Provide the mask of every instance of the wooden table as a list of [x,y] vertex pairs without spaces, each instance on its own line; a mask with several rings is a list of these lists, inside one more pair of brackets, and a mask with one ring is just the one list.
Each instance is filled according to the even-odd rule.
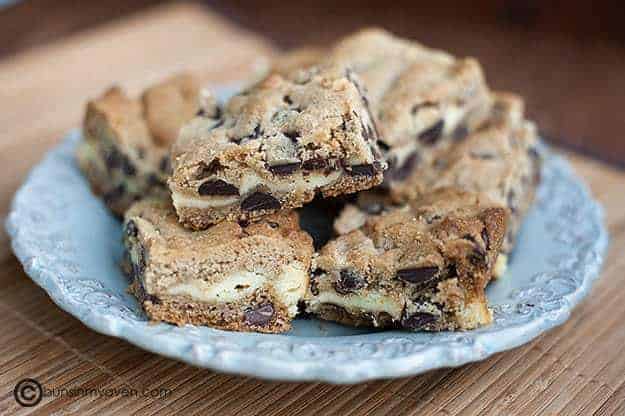
[[[0,235],[0,414],[49,414],[57,412],[80,414],[226,414],[403,414],[595,414],[625,414],[625,328],[620,320],[625,318],[625,258],[619,251],[625,248],[625,174],[601,163],[569,154],[577,171],[587,179],[595,196],[604,203],[611,239],[610,250],[602,276],[590,295],[564,325],[522,347],[461,368],[434,371],[416,377],[346,386],[267,382],[194,368],[141,350],[122,341],[95,333],[55,306],[26,276],[10,251],[5,232]],[[79,124],[85,98],[96,94],[112,82],[120,81],[133,92],[176,69],[210,67],[216,84],[250,76],[258,62],[253,57],[274,54],[272,45],[192,5],[162,6],[161,7],[0,61],[0,167],[0,216],[5,217],[11,197],[31,166],[70,128]],[[126,386],[139,390],[161,388],[168,392],[165,398],[133,397],[73,397],[47,398],[34,408],[21,408],[11,394],[16,383],[27,376],[38,380],[47,387],[113,388]]]

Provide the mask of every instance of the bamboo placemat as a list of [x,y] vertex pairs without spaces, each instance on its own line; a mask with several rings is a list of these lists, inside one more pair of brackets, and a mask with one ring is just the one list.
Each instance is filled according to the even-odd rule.
[[[0,414],[188,414],[261,414],[265,415],[370,414],[496,414],[625,414],[625,286],[622,281],[625,270],[625,258],[619,252],[625,248],[625,174],[594,161],[569,154],[577,171],[586,178],[595,196],[604,203],[612,243],[603,274],[589,298],[577,308],[567,323],[525,346],[461,368],[439,370],[415,377],[345,386],[267,382],[194,368],[141,350],[119,340],[94,333],[54,305],[43,292],[28,279],[9,250],[6,233],[0,234]],[[258,61],[252,57],[273,54],[272,46],[198,7],[184,4],[166,6],[0,61],[0,166],[4,167],[0,182],[0,216],[5,217],[11,197],[29,169],[68,129],[79,124],[84,101],[117,80],[133,91],[180,68],[209,68],[215,83],[239,80],[253,73]],[[100,392],[76,397],[46,397],[36,407],[22,408],[13,398],[13,388],[19,380],[29,377],[37,380],[47,388],[72,388],[95,389]]]

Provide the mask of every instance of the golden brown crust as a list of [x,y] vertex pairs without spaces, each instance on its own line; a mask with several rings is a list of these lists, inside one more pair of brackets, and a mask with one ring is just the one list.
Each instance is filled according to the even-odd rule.
[[475,132],[445,148],[440,148],[429,153],[427,161],[423,161],[406,180],[391,184],[390,194],[396,202],[409,201],[436,188],[453,186],[472,192],[484,193],[494,202],[508,208],[511,214],[507,237],[503,247],[504,252],[508,252],[512,249],[515,236],[527,211],[532,203],[540,172],[540,158],[536,150],[537,140],[534,124],[524,120],[522,98],[509,93],[497,93],[491,115]]
[[310,267],[313,250],[311,237],[299,228],[298,217],[295,212],[285,212],[269,216],[256,223],[222,222],[204,231],[192,232],[180,226],[170,201],[144,200],[133,205],[126,213],[124,227],[124,243],[129,256],[134,281],[130,290],[136,295],[150,319],[179,324],[195,324],[240,331],[281,332],[288,330],[297,310],[297,304],[304,294],[308,284]]
[[243,332],[282,333],[290,330],[292,317],[290,317],[287,309],[282,305],[276,305],[272,303],[273,315],[271,320],[260,325],[252,324],[245,316],[246,308],[260,307],[271,301],[271,297],[264,294],[259,294],[252,299],[247,299],[245,305],[239,303],[209,304],[182,297],[178,297],[174,299],[161,299],[148,295],[141,286],[140,281],[136,280],[129,287],[129,292],[136,297],[151,321],[161,321],[181,326],[188,325],[210,326],[218,329]]
[[[326,319],[335,319],[339,314],[342,322],[358,318],[379,326],[396,325],[411,329],[439,330],[470,329],[489,323],[491,318],[484,292],[484,288],[490,279],[505,233],[507,213],[505,209],[494,204],[485,197],[451,188],[437,190],[403,207],[392,207],[378,215],[368,215],[363,226],[331,241],[319,252],[314,263],[313,279],[307,298],[308,310]],[[388,314],[392,319],[383,319]]]
[[198,96],[202,86],[200,78],[193,74],[184,73],[174,76],[160,84],[147,89],[142,95],[143,109],[143,114],[148,126],[155,145],[168,148],[177,139],[179,131],[182,125],[194,117],[199,107]]
[[[168,194],[165,182],[170,173],[169,147],[176,138],[181,125],[195,114],[199,108],[198,97],[200,89],[198,77],[191,74],[179,74],[151,87],[145,91],[141,99],[130,98],[120,87],[109,88],[102,96],[88,102],[84,120],[84,140],[79,147],[77,157],[80,166],[90,183],[94,192],[103,198],[108,207],[117,215],[122,216],[131,203],[145,196],[162,197]],[[207,111],[214,111],[215,106],[213,102]]]
[[230,99],[220,120],[199,116],[185,126],[173,149],[174,172],[169,184],[180,220],[185,226],[196,229],[224,220],[257,219],[277,210],[299,207],[312,200],[316,192],[327,196],[334,196],[370,188],[381,183],[385,166],[376,143],[376,128],[371,119],[357,79],[343,67],[329,66],[300,71],[287,78],[274,74],[252,88]]
[[[372,113],[380,131],[380,145],[390,168],[385,173],[384,188],[390,188],[406,179],[416,168],[430,163],[433,153],[453,145],[455,139],[475,130],[489,115],[493,101],[480,64],[473,58],[457,58],[443,51],[428,48],[416,42],[397,37],[386,31],[378,28],[367,28],[343,38],[319,55],[319,63],[333,62],[350,67],[360,78],[366,88]],[[313,55],[304,50],[295,51],[278,60],[275,67],[291,70],[299,61],[303,65],[309,65]]]

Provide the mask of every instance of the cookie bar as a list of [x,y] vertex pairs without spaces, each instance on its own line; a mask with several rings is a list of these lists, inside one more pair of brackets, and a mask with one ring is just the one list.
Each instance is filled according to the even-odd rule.
[[355,33],[339,41],[324,54],[313,54],[306,48],[297,50],[278,59],[274,66],[277,71],[292,70],[296,64],[309,65],[314,56],[319,56],[320,62],[336,62],[349,67],[359,76],[366,88],[372,112],[380,132],[380,146],[384,152],[389,168],[385,175],[385,187],[391,187],[393,183],[406,179],[418,165],[427,164],[433,152],[449,146],[455,138],[460,138],[472,131],[488,117],[492,103],[492,98],[479,63],[474,58],[457,58],[447,53],[426,47],[416,42],[397,37],[381,29],[369,28]]
[[[166,180],[170,173],[169,151],[171,143],[176,139],[180,126],[194,116],[199,107],[200,82],[197,76],[182,73],[146,90],[140,99],[129,98],[119,87],[111,88],[100,97],[88,103],[84,123],[84,140],[79,146],[77,157],[79,165],[87,177],[94,192],[102,198],[111,211],[120,217],[135,200],[148,195],[159,197],[168,195]],[[218,110],[213,99],[208,95],[204,101],[204,113],[213,114]]]
[[206,325],[220,329],[274,333],[287,331],[298,309],[297,304],[303,297],[308,284],[311,259],[313,253],[312,238],[299,229],[297,213],[289,212],[265,217],[262,221],[251,223],[223,222],[203,231],[191,232],[180,225],[170,202],[146,199],[136,203],[126,212],[124,227],[124,244],[129,256],[133,281],[130,290],[137,298],[150,319],[177,324]]
[[492,319],[484,290],[491,277],[504,238],[507,214],[506,209],[493,204],[486,197],[451,188],[437,190],[407,205],[399,207],[371,208],[373,214],[366,214],[360,227],[336,238],[321,249],[313,263],[313,273],[305,301],[307,311],[325,319],[356,326],[393,327],[427,331],[471,329],[490,323]]
[[181,223],[190,228],[201,229],[224,220],[254,220],[278,210],[299,207],[312,200],[316,193],[333,196],[365,190],[381,183],[386,166],[377,145],[377,132],[358,81],[350,71],[340,67],[330,66],[298,71],[289,78],[274,74],[252,88],[230,99],[219,122],[199,116],[183,127],[179,138],[172,150],[173,174],[169,182],[173,201]]
[[540,158],[537,149],[537,137],[534,125],[524,119],[523,99],[513,94],[505,93],[495,93],[495,101],[489,118],[472,133],[463,139],[455,141],[452,146],[432,153],[430,164],[422,164],[404,182],[392,184],[391,196],[399,202],[413,199],[436,188],[454,186],[468,191],[486,194],[493,202],[509,208],[511,215],[503,248],[504,253],[510,252],[521,223],[533,200],[536,187],[540,179]]

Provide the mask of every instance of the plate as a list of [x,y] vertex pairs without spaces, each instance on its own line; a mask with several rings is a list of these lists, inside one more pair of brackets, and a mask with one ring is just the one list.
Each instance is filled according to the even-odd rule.
[[505,276],[488,287],[487,292],[494,315],[494,323],[488,327],[466,332],[419,333],[357,329],[311,319],[296,319],[292,332],[282,335],[228,332],[204,327],[149,324],[134,298],[126,292],[127,281],[117,266],[122,252],[120,222],[111,216],[100,201],[93,196],[74,159],[74,150],[81,137],[80,131],[74,131],[35,167],[15,196],[6,224],[14,252],[31,278],[44,289],[56,304],[94,330],[104,334],[121,338],[144,349],[198,366],[219,371],[279,380],[349,383],[375,379],[415,375],[435,368],[459,366],[523,344],[566,320],[574,307],[589,291],[592,283],[599,275],[608,241],[601,207],[592,199],[587,189],[565,160],[543,149],[546,158],[536,202],[528,215],[518,238],[518,243]]

